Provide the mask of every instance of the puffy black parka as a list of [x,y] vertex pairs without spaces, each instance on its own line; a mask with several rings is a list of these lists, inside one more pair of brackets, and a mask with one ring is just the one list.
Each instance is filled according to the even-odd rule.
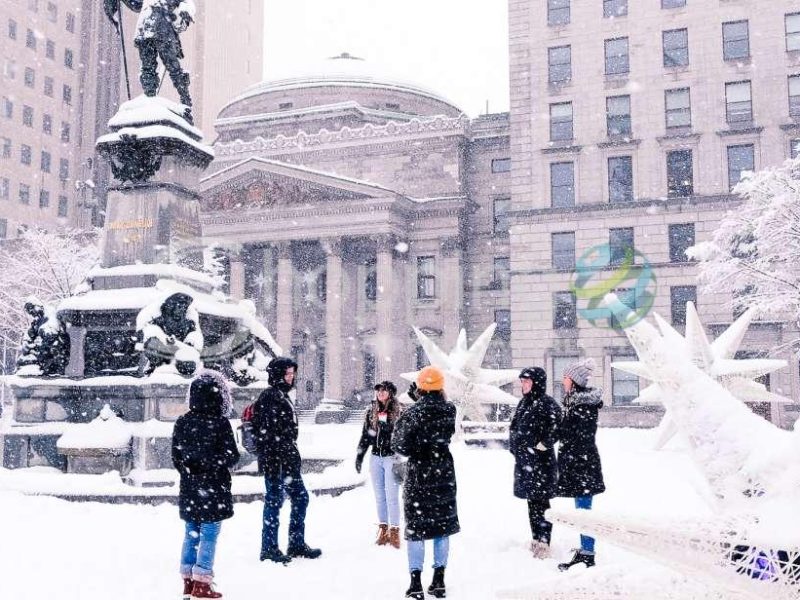
[[514,479],[514,495],[519,498],[535,500],[548,500],[556,496],[558,476],[557,460],[554,446],[558,440],[558,427],[561,420],[561,408],[555,400],[546,394],[546,373],[543,369],[536,367],[531,369],[533,386],[530,392],[524,395],[518,404],[510,425],[509,448],[515,458]]
[[179,512],[182,520],[202,523],[216,522],[233,517],[233,502],[230,470],[240,459],[230,421],[223,415],[224,395],[227,391],[222,389],[225,384],[223,379],[204,374],[193,381],[190,388],[190,410],[176,421],[173,431],[172,446],[172,460],[180,475],[179,502]]
[[602,493],[605,489],[600,457],[595,438],[597,429],[598,413],[603,405],[601,390],[593,388],[574,390],[565,397],[563,417],[559,431],[560,444],[558,456],[559,479],[558,488],[558,496],[567,497],[590,496]]
[[407,473],[404,485],[405,538],[409,540],[422,540],[451,535],[460,531],[456,499],[457,486],[453,459],[449,449],[449,443],[455,431],[456,410],[454,405],[446,400],[440,392],[430,392],[422,395],[416,403],[402,413],[395,426],[392,438],[392,449],[399,454],[408,457]]

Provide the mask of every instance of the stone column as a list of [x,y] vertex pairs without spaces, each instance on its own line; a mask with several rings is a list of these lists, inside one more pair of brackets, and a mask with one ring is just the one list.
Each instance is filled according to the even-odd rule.
[[291,353],[291,344],[293,320],[293,269],[290,242],[284,242],[277,245],[278,258],[277,279],[276,326],[276,341],[281,347],[285,356]]
[[233,299],[238,300],[244,299],[245,287],[245,267],[240,252],[231,252],[229,255],[229,283],[230,295]]
[[342,243],[339,239],[323,240],[322,245],[326,255],[326,333],[324,397],[329,400],[342,400],[342,369],[346,368],[342,363],[342,348],[343,344],[342,335],[342,288],[343,274],[341,253],[342,249]]
[[452,237],[442,241],[440,253],[441,264],[437,269],[437,293],[440,297],[443,326],[443,338],[444,348],[451,348],[455,343],[462,324],[463,296],[462,249],[460,238]]
[[65,375],[70,378],[81,377],[84,375],[85,365],[85,341],[87,333],[86,327],[69,325],[68,323],[66,330],[70,343],[70,348],[69,361],[65,370]]
[[376,281],[377,285],[376,306],[376,335],[375,340],[376,382],[390,379],[392,375],[393,345],[393,298],[398,285],[394,282],[393,261],[393,250],[395,243],[393,236],[384,235],[378,236],[376,252]]

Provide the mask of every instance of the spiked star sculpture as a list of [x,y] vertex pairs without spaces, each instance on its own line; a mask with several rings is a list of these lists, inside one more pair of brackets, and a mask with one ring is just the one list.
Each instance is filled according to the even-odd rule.
[[[517,379],[519,371],[512,369],[486,369],[481,366],[496,328],[496,323],[492,323],[477,339],[472,345],[468,347],[465,329],[461,329],[455,347],[447,354],[415,326],[414,331],[431,364],[445,372],[445,392],[449,400],[453,402],[459,410],[459,417],[477,421],[486,421],[486,415],[482,406],[488,404],[501,404],[516,405],[519,399],[498,388]],[[418,371],[401,374],[403,378],[409,381],[416,381]]]
[[[759,401],[783,403],[792,403],[790,399],[769,392],[764,385],[753,380],[785,367],[787,361],[772,359],[734,359],[735,355],[755,315],[755,309],[749,309],[737,319],[719,336],[710,343],[693,303],[686,302],[686,336],[681,335],[656,313],[654,318],[663,336],[687,353],[693,364],[714,379],[741,401]],[[610,366],[652,381],[654,377],[647,365],[640,361],[615,361]],[[676,434],[677,428],[668,411],[659,426],[655,448],[660,449]],[[643,403],[661,403],[662,390],[656,382],[642,389],[637,400]]]

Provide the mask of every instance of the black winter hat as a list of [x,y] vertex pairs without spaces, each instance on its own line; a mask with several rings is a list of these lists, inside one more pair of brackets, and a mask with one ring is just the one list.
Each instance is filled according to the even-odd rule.
[[189,390],[189,399],[190,409],[195,412],[205,414],[220,414],[225,415],[230,411],[231,405],[230,392],[223,377],[216,373],[206,370],[192,381]]
[[377,391],[381,389],[387,390],[392,398],[396,397],[397,388],[390,380],[386,380],[379,383],[374,386],[374,390]]
[[292,358],[280,356],[271,360],[267,367],[268,381],[271,386],[276,386],[281,384],[285,385],[284,376],[287,370],[292,366],[297,372],[298,365]]
[[519,375],[519,379],[529,379],[533,382],[532,393],[537,397],[542,396],[546,393],[547,375],[545,370],[540,367],[527,367],[522,370]]

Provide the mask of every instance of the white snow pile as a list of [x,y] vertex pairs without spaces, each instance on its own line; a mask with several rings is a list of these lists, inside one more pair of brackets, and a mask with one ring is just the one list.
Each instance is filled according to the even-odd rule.
[[88,423],[71,425],[57,441],[57,447],[61,449],[125,449],[129,447],[132,439],[132,430],[131,425],[116,415],[109,405],[105,404],[96,418]]

